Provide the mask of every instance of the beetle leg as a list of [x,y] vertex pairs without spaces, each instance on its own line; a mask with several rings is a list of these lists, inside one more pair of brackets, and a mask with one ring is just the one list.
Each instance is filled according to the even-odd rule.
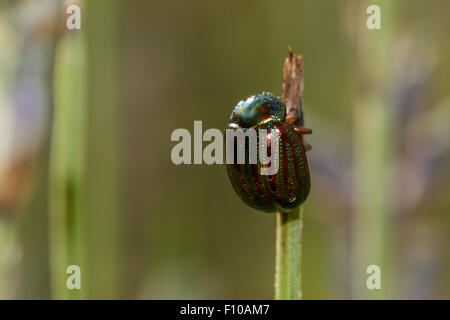
[[292,125],[292,126],[296,132],[300,135],[305,151],[307,151],[311,150],[312,146],[307,142],[304,140],[303,135],[306,134],[310,134],[312,133],[312,129],[301,126],[299,126],[295,124],[296,120],[295,118],[286,118],[286,122]]
[[310,134],[312,133],[312,129],[307,128],[302,126],[299,126],[294,123],[296,123],[296,119],[294,118],[286,118],[286,122],[291,125],[292,125],[296,132],[300,134]]
[[307,151],[311,150],[312,146],[307,142],[305,140],[303,136],[305,134],[311,134],[312,132],[312,130],[308,128],[300,126],[297,126],[293,125],[294,130],[301,136],[302,141],[305,151]]
[[309,143],[305,141],[303,137],[302,136],[302,141],[305,151],[308,151],[312,149],[312,147]]
[[293,125],[294,130],[298,133],[301,134],[310,134],[312,133],[312,129],[300,126],[297,126]]
[[292,117],[290,118],[286,118],[286,119],[285,121],[290,124],[293,125],[295,124],[296,120],[296,119]]
[[307,151],[311,150],[312,146],[307,142],[305,140],[303,135],[306,134],[311,134],[312,132],[312,130],[308,128],[297,126],[293,126],[294,130],[298,133],[301,138],[305,151]]

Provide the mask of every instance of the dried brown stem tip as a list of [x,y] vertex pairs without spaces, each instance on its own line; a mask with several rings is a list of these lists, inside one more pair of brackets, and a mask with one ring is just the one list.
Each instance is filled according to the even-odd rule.
[[[288,122],[299,128],[298,132],[304,134],[311,133],[310,129],[303,128],[304,121],[302,105],[303,87],[303,61],[302,56],[298,56],[294,54],[291,48],[289,48],[289,57],[285,59],[284,69],[283,90],[282,97],[286,107],[286,118]],[[302,139],[305,149],[308,150],[312,147],[304,140],[302,135]]]

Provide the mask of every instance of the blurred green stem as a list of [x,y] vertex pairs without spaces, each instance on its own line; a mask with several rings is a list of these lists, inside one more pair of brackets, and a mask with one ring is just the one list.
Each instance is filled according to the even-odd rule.
[[88,161],[86,165],[85,203],[86,211],[86,226],[89,230],[89,274],[85,276],[90,285],[89,293],[93,298],[112,299],[117,299],[121,297],[122,292],[120,288],[122,278],[121,273],[123,257],[120,244],[125,240],[121,238],[121,216],[120,173],[121,169],[120,156],[121,135],[119,131],[122,127],[121,114],[121,67],[120,44],[122,31],[121,26],[122,2],[117,0],[97,0],[93,1],[85,1],[85,23],[82,30],[86,33],[87,87],[87,144],[86,149]]
[[[301,244],[302,222],[303,207],[302,205],[288,213],[277,213],[276,265],[275,269],[275,298],[283,300],[293,300],[302,298],[301,285]],[[282,98],[286,106],[286,116],[292,119],[296,119],[296,124],[302,127],[304,122],[302,106],[303,84],[303,62],[302,57],[294,54],[289,47],[289,57],[285,59],[284,67],[283,90]]]
[[85,59],[83,38],[81,33],[69,33],[58,44],[56,53],[54,85],[55,97],[55,105],[51,149],[50,172],[50,233],[51,285],[52,297],[57,299],[80,298],[85,297],[85,289],[82,281],[82,290],[68,290],[66,283],[67,276],[66,270],[69,265],[76,265],[80,267],[83,275],[86,270],[84,263],[85,248],[84,243],[85,239],[83,198],[82,200],[85,165],[85,128],[86,124],[85,111],[86,104],[85,75]]
[[16,230],[14,225],[8,221],[0,219],[0,299],[7,299],[12,297],[10,292],[9,292],[11,284],[11,269],[11,255],[14,254],[13,250]]
[[[395,33],[395,1],[382,1],[377,4],[381,7],[382,30],[370,30],[366,28],[359,29],[356,45],[357,58],[361,66],[359,70],[360,95],[354,105],[354,124],[353,159],[354,163],[353,182],[353,194],[355,205],[355,211],[352,224],[353,260],[352,272],[353,276],[353,291],[352,298],[385,299],[391,295],[392,282],[389,278],[392,273],[392,260],[389,256],[391,232],[390,203],[391,185],[389,181],[389,165],[391,158],[391,146],[394,141],[392,134],[392,124],[395,107],[389,97],[392,81],[391,74],[392,66],[391,59],[392,49],[395,44],[392,37]],[[381,290],[368,290],[367,281],[369,275],[366,270],[371,264],[380,267],[381,273]],[[355,4],[358,11],[366,10],[359,4]]]
[[275,298],[279,300],[296,300],[302,298],[301,285],[301,250],[302,216],[303,206],[300,207],[289,213],[277,213],[276,259],[275,282]]

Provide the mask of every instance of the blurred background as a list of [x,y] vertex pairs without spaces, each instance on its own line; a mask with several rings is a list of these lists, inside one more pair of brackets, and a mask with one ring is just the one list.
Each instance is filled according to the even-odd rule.
[[[442,0],[351,0],[223,1],[198,0],[143,1],[95,0],[73,1],[45,0],[0,0],[0,298],[43,299],[88,298],[105,299],[273,299],[275,248],[275,215],[261,213],[244,205],[232,190],[224,165],[173,165],[170,155],[175,142],[169,141],[172,131],[181,127],[193,132],[193,120],[203,120],[203,129],[216,128],[224,129],[234,105],[241,99],[265,91],[281,95],[283,64],[289,47],[305,58],[304,124],[314,130],[308,140],[314,148],[308,153],[312,183],[311,195],[304,205],[303,262],[303,296],[308,299],[450,299],[450,43],[448,39],[450,2]],[[81,266],[81,290],[66,290],[66,267],[73,264]],[[67,5],[78,4],[81,9],[81,30],[66,30]],[[368,30],[366,7],[376,3],[381,9],[381,30]],[[374,264],[381,267],[381,290],[367,290],[367,267]]]

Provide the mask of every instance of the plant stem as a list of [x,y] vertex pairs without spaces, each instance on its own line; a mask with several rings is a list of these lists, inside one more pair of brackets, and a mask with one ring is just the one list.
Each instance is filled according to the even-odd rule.
[[[302,299],[301,284],[301,245],[302,219],[303,207],[301,206],[288,213],[277,213],[277,226],[275,280],[275,298],[284,300],[289,299]],[[303,62],[301,56],[296,56],[289,47],[289,57],[285,59],[284,70],[283,93],[283,100],[286,106],[286,113],[288,117],[295,118],[297,125],[302,126],[304,120],[302,106],[303,84]]]
[[10,223],[12,221],[7,221],[3,219],[0,219],[0,299],[6,299],[11,298],[11,294],[8,292],[12,281],[10,280],[11,276],[10,274],[11,264],[11,257],[14,253],[14,243],[16,230],[15,226]]
[[[391,145],[394,140],[392,136],[392,121],[395,117],[393,101],[389,98],[392,72],[391,53],[394,40],[392,32],[373,32],[364,28],[358,34],[356,45],[357,61],[361,67],[358,76],[360,93],[355,100],[354,107],[353,171],[353,195],[355,204],[352,225],[352,298],[361,299],[387,299],[390,295],[391,282],[389,278],[392,271],[389,243],[391,236],[391,227],[392,221],[390,215],[391,209],[390,196],[392,192],[389,174],[389,164],[392,159]],[[395,30],[395,2],[386,1],[381,4],[383,30]],[[369,290],[367,286],[367,280],[369,276],[366,269],[371,265],[376,265],[380,267],[381,273],[381,290]],[[356,4],[356,10],[363,10],[360,4]]]
[[302,298],[301,285],[301,248],[302,218],[302,213],[303,207],[302,206],[289,213],[277,213],[276,257],[275,286],[275,298],[279,300],[296,300]]
[[59,299],[86,298],[86,289],[83,281],[82,290],[68,290],[66,286],[66,270],[69,265],[76,265],[80,267],[82,272],[86,272],[85,259],[85,232],[84,223],[85,211],[83,207],[83,188],[85,172],[85,128],[86,124],[85,105],[85,68],[84,39],[81,33],[71,33],[62,38],[58,44],[55,65],[55,79],[54,83],[55,95],[55,108],[54,112],[50,167],[50,240],[51,284],[52,298]]
[[94,1],[86,1],[85,19],[86,45],[87,73],[86,77],[87,87],[87,144],[86,149],[88,161],[86,165],[85,203],[87,219],[86,226],[89,237],[88,263],[90,275],[86,275],[90,285],[89,290],[90,297],[97,299],[117,299],[121,297],[122,271],[123,270],[121,245],[124,241],[121,237],[122,219],[121,214],[120,179],[121,165],[119,148],[121,140],[121,112],[126,109],[121,109],[121,62],[120,49],[122,26],[121,17],[123,1],[113,0],[98,0]]

